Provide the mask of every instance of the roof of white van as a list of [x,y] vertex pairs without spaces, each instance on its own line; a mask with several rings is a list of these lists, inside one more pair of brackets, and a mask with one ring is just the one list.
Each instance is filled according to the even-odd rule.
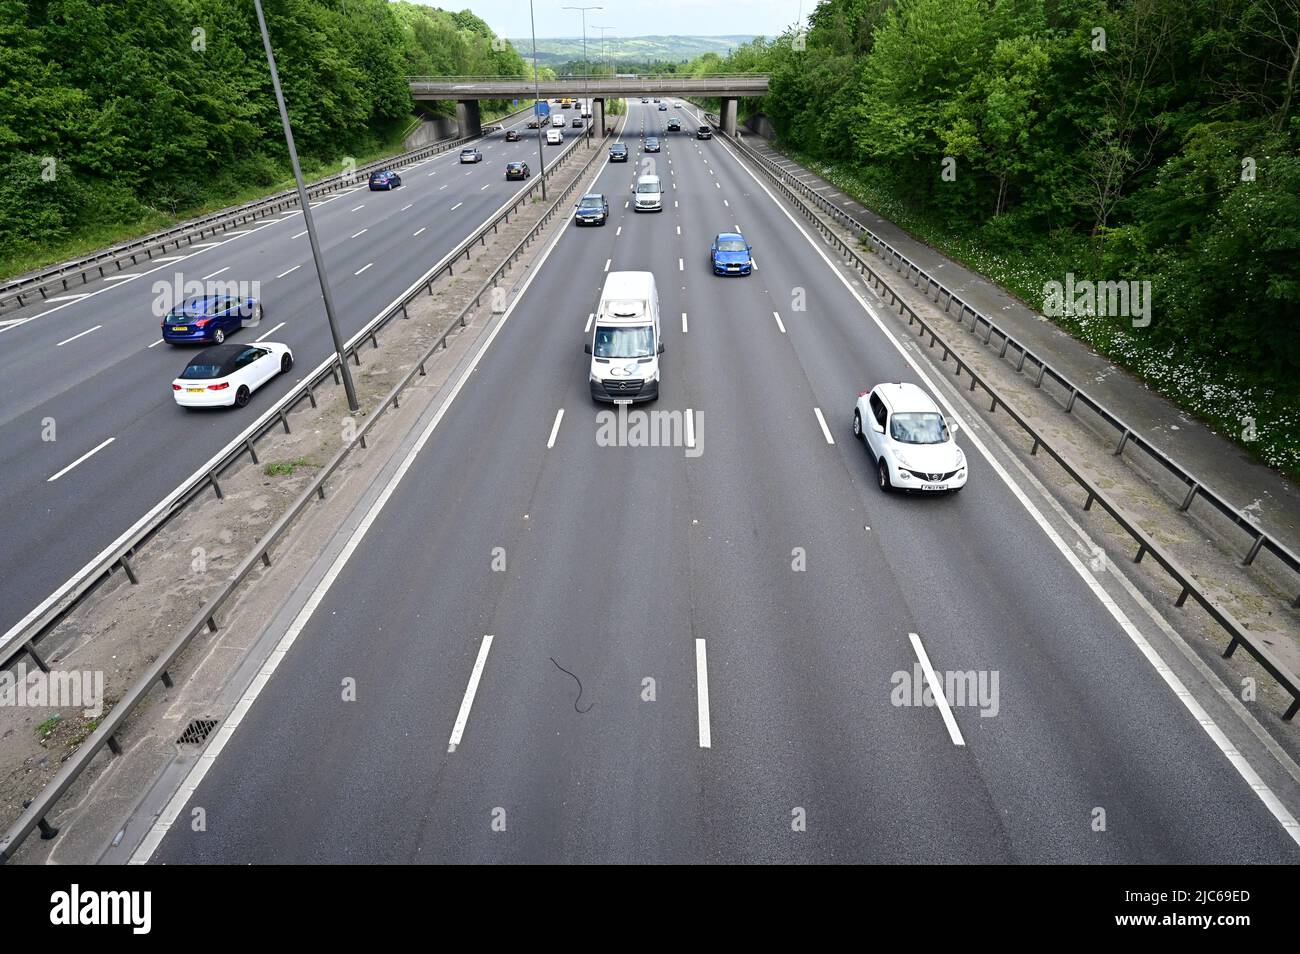
[[647,271],[619,271],[609,273],[606,278],[601,296],[601,302],[616,299],[623,299],[627,300],[646,299],[654,285],[654,273]]

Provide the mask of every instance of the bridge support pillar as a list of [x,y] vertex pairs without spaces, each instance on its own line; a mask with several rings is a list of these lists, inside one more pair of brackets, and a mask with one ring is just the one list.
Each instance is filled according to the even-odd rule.
[[591,102],[591,110],[592,114],[590,122],[590,128],[594,130],[597,138],[603,137],[605,131],[604,122],[604,112],[605,100],[602,98],[593,98]]
[[737,125],[738,100],[734,97],[721,99],[720,120],[723,133],[728,136],[735,137]]
[[456,114],[458,127],[459,137],[478,136],[482,134],[480,114],[480,105],[478,100],[460,100],[457,104]]

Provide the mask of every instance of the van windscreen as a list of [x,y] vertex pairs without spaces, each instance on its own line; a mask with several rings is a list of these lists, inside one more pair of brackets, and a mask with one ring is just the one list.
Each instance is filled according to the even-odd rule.
[[654,329],[650,325],[626,327],[598,325],[595,330],[593,353],[596,358],[636,358],[649,357],[655,354]]

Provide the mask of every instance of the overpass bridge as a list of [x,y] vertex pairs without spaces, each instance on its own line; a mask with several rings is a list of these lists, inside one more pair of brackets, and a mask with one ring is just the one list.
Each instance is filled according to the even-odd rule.
[[603,124],[604,100],[609,98],[659,96],[716,97],[721,99],[720,124],[726,133],[735,134],[738,97],[767,95],[770,73],[713,73],[689,77],[650,74],[565,76],[536,83],[528,76],[408,76],[412,99],[419,101],[455,101],[462,134],[471,135],[480,131],[479,100],[521,100],[534,97],[592,99],[593,126]]

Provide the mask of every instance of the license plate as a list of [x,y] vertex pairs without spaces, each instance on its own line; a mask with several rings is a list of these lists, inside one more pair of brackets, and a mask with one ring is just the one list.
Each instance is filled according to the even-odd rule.
[[616,399],[612,401],[616,405],[631,405],[633,402],[629,399]]
[[189,393],[201,394],[204,393],[205,388],[188,388],[185,390]]
[[940,491],[946,489],[946,484],[938,483],[940,484],[923,484],[921,489],[925,491]]
[[171,330],[174,332],[182,332],[182,333],[187,331],[187,326],[172,326]]

